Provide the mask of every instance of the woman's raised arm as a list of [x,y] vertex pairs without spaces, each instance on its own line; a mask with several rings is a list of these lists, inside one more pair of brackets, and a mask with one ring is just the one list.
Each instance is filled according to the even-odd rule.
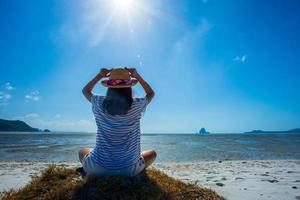
[[130,75],[134,78],[135,78],[139,81],[146,93],[146,97],[147,97],[149,104],[150,102],[153,98],[155,94],[155,93],[148,83],[138,74],[135,68],[126,68],[130,73]]
[[98,82],[100,80],[104,77],[108,76],[106,75],[112,70],[107,70],[109,69],[102,68],[98,74],[90,81],[86,84],[86,86],[82,89],[82,93],[83,93],[87,100],[91,102],[92,92],[93,89]]

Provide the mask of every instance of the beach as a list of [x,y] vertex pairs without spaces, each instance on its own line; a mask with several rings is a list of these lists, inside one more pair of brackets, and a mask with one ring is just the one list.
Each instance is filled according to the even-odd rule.
[[[230,200],[275,199],[300,199],[300,134],[262,134],[258,135],[248,134],[213,134],[201,136],[193,134],[170,135],[166,134],[150,134],[141,136],[141,149],[155,149],[158,155],[153,167],[162,171],[168,175],[186,182],[191,182],[214,190],[219,194]],[[33,176],[37,175],[50,164],[62,165],[74,168],[79,166],[77,151],[83,147],[93,147],[95,140],[95,134],[91,133],[45,133],[41,134],[31,133],[1,133],[0,138],[0,191],[19,188],[27,184]]]
[[[191,182],[214,190],[219,194],[229,200],[272,199],[284,200],[291,199],[300,199],[300,160],[244,160],[242,161],[220,161],[198,162],[174,163],[157,163],[152,166],[162,171],[172,177],[177,178],[185,182]],[[17,189],[25,185],[30,181],[31,177],[37,175],[50,164],[55,164],[70,167],[76,167],[80,166],[80,162],[56,162],[1,162],[0,165],[0,191],[8,190],[11,188]]]
[[284,200],[291,199],[300,199],[300,160],[245,160],[243,161],[230,161],[190,163],[184,163],[176,164],[172,163],[156,164],[155,166],[170,175],[185,181],[197,182],[196,183],[212,189],[227,199],[231,200],[270,199]]

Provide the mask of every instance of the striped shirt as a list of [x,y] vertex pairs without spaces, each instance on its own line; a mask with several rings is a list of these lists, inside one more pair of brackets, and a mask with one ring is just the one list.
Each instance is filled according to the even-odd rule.
[[103,167],[107,169],[120,169],[135,164],[141,156],[140,135],[140,120],[144,113],[146,109],[148,103],[148,99],[146,97],[138,98],[137,97],[133,98],[132,106],[128,113],[124,115],[111,115],[103,110],[102,103],[106,96],[97,95],[93,94],[91,99],[92,105],[92,110],[95,117],[97,128],[96,144],[95,147],[91,153],[91,157],[92,161]]

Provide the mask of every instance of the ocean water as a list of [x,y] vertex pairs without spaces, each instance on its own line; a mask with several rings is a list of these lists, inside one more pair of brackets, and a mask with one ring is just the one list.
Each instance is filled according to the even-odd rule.
[[[216,134],[206,135],[184,134],[146,134],[141,136],[142,150],[153,149],[157,151],[158,155],[157,162],[192,162],[205,161],[228,160],[253,160],[257,159],[262,160],[300,159],[300,134]],[[96,135],[91,133],[2,133],[0,135],[0,162],[15,161],[72,162],[78,161],[77,153],[80,148],[85,147],[93,147],[95,142]]]

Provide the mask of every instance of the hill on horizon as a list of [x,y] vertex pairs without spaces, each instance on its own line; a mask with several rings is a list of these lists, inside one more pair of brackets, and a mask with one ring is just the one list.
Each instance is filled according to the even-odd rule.
[[0,131],[15,132],[40,132],[42,131],[46,132],[50,132],[50,130],[46,129],[42,130],[37,128],[34,128],[30,126],[26,123],[20,120],[10,120],[0,119]]
[[292,129],[284,131],[270,131],[258,130],[254,130],[246,132],[243,133],[300,133],[300,128],[295,128],[297,129]]

